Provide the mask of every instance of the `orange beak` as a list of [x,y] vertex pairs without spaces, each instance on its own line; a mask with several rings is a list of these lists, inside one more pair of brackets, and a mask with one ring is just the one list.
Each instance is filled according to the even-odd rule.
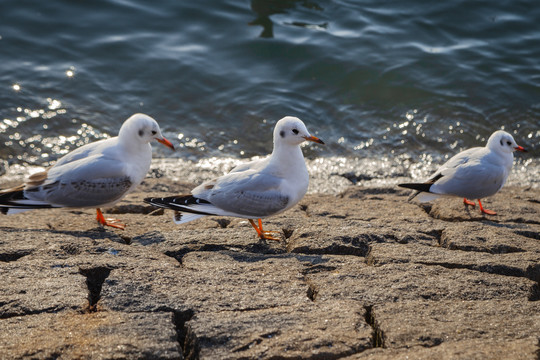
[[322,140],[314,136],[307,136],[305,137],[304,138],[304,139],[310,141],[315,142],[321,144],[325,144]]
[[529,152],[521,146],[518,146],[514,148],[516,151],[525,152]]
[[156,138],[157,141],[162,144],[172,149],[172,150],[176,150],[175,149],[173,145],[170,141],[163,137],[164,138]]

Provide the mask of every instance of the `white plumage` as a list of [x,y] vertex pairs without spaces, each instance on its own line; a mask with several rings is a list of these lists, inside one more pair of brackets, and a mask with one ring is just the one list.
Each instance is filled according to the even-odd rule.
[[0,191],[0,210],[5,213],[10,214],[40,208],[64,207],[97,208],[98,220],[103,224],[123,228],[123,224],[114,221],[108,222],[104,219],[99,207],[110,206],[114,204],[136,188],[143,180],[150,167],[152,155],[150,143],[154,139],[169,147],[174,148],[170,142],[164,138],[156,121],[147,115],[141,114],[135,114],[124,122],[117,137],[110,138],[85,145],[67,154],[58,160],[56,164],[47,170],[30,176],[24,184],[14,188]]
[[481,212],[492,215],[496,212],[484,209],[481,203],[481,199],[495,194],[504,186],[513,164],[513,154],[515,150],[525,152],[524,147],[518,146],[510,133],[500,130],[491,135],[485,147],[475,147],[459,153],[450,159],[444,164],[424,183],[416,183],[400,184],[399,186],[416,190],[409,199],[416,197],[422,202],[431,201],[442,196],[453,196],[464,197],[464,204],[473,205],[475,204],[467,199],[477,199],[479,203]]
[[[302,152],[299,145],[307,140],[323,144],[322,140],[310,135],[303,122],[299,118],[287,116],[277,122],[274,131],[274,148],[272,153],[269,157],[239,165],[224,176],[208,181],[194,188],[191,195],[160,198],[148,198],[144,201],[156,206],[173,209],[180,212],[175,215],[175,222],[180,223],[188,222],[206,215],[215,215],[239,217],[249,219],[261,238],[272,239],[273,237],[262,230],[262,223],[260,219],[286,211],[299,202],[308,190],[309,177]],[[255,225],[252,219],[259,219],[259,227]]]

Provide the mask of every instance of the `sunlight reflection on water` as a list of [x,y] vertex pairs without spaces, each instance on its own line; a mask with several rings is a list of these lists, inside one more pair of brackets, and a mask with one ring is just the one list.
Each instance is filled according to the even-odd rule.
[[[317,193],[338,194],[350,186],[357,185],[367,187],[393,187],[402,182],[415,181],[424,181],[442,164],[443,159],[434,160],[431,156],[426,155],[419,159],[403,156],[395,158],[357,158],[335,157],[312,159],[307,159],[306,163],[310,174],[310,184],[308,193]],[[163,178],[165,183],[170,182],[190,183],[194,187],[205,181],[212,179],[227,173],[236,166],[247,161],[259,159],[262,157],[254,157],[248,160],[244,159],[211,157],[196,161],[180,159],[162,158],[154,159],[148,177],[154,177]],[[534,188],[540,188],[540,161],[533,159],[516,158],[506,185],[522,186],[526,184]],[[40,166],[27,166],[16,164],[8,167],[6,174],[0,178],[0,183],[17,183],[30,174],[45,170]]]
[[[2,44],[0,82],[2,113],[0,120],[0,163],[10,163],[9,173],[34,166],[49,166],[65,153],[87,143],[116,135],[123,120],[138,111],[154,117],[179,150],[174,155],[154,145],[156,157],[175,157],[164,161],[191,181],[196,184],[258,154],[266,154],[272,149],[271,125],[284,115],[300,116],[312,132],[327,142],[325,147],[303,146],[313,179],[311,191],[335,192],[346,184],[392,184],[401,178],[424,179],[449,157],[466,148],[484,145],[487,138],[495,129],[506,128],[530,153],[517,159],[510,182],[519,174],[522,184],[537,186],[540,136],[540,104],[538,100],[539,46],[538,7],[530,0],[517,7],[511,2],[440,2],[431,4],[336,1],[269,1],[265,0],[210,2],[164,1],[150,7],[133,0],[107,2],[98,7],[92,2],[42,2],[31,0],[24,3],[13,1],[0,2],[3,18],[0,39]],[[474,33],[459,24],[474,24]]]

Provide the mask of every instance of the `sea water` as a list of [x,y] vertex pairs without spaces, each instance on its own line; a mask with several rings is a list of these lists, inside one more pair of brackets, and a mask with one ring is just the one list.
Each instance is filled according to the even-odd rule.
[[312,134],[322,138],[327,145],[305,144],[304,151],[312,178],[310,192],[337,192],[351,184],[392,186],[401,181],[424,179],[449,157],[466,148],[484,145],[491,132],[501,128],[511,133],[530,153],[517,154],[510,184],[540,187],[540,8],[534,1],[420,1],[234,0],[164,1],[122,0],[65,1],[2,0],[0,6],[0,172],[7,181],[54,164],[60,156],[84,144],[116,135],[123,121],[135,112],[147,113],[158,121],[165,136],[177,146],[176,153],[154,143],[154,173],[195,184],[230,170],[235,164],[271,153],[273,124],[285,115],[301,117]]

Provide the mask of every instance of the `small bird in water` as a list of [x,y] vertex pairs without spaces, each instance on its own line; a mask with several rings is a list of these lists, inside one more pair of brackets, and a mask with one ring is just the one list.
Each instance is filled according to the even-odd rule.
[[527,152],[522,146],[517,145],[512,135],[500,129],[491,135],[485,147],[475,147],[459,153],[451,158],[443,165],[424,183],[409,183],[401,184],[397,186],[417,190],[409,198],[409,200],[417,196],[421,202],[431,201],[442,196],[452,196],[463,197],[464,205],[476,206],[474,202],[468,199],[477,199],[481,214],[496,215],[496,212],[486,209],[482,206],[481,199],[496,194],[504,185],[513,165],[513,151]]
[[[287,116],[278,121],[273,132],[274,146],[272,154],[268,157],[239,165],[225,175],[203,183],[192,190],[192,194],[159,198],[147,198],[143,201],[155,206],[176,210],[174,218],[175,223],[180,224],[208,215],[230,216],[248,219],[260,238],[279,241],[270,231],[263,231],[261,218],[281,213],[291,208],[299,202],[307,192],[309,181],[309,176],[300,146],[305,140],[323,144],[322,140],[310,134],[302,121],[295,117]],[[253,221],[258,218],[258,225]]]
[[11,214],[36,209],[65,207],[74,208],[96,208],[98,222],[103,225],[124,229],[125,225],[115,219],[105,219],[100,208],[113,205],[137,187],[143,180],[151,165],[152,153],[150,142],[155,140],[174,150],[174,146],[162,135],[158,123],[152,118],[143,114],[135,114],[126,120],[121,127],[118,136],[84,145],[67,154],[58,160],[55,165],[44,171],[31,175],[25,183],[13,188],[0,191],[0,213]]

